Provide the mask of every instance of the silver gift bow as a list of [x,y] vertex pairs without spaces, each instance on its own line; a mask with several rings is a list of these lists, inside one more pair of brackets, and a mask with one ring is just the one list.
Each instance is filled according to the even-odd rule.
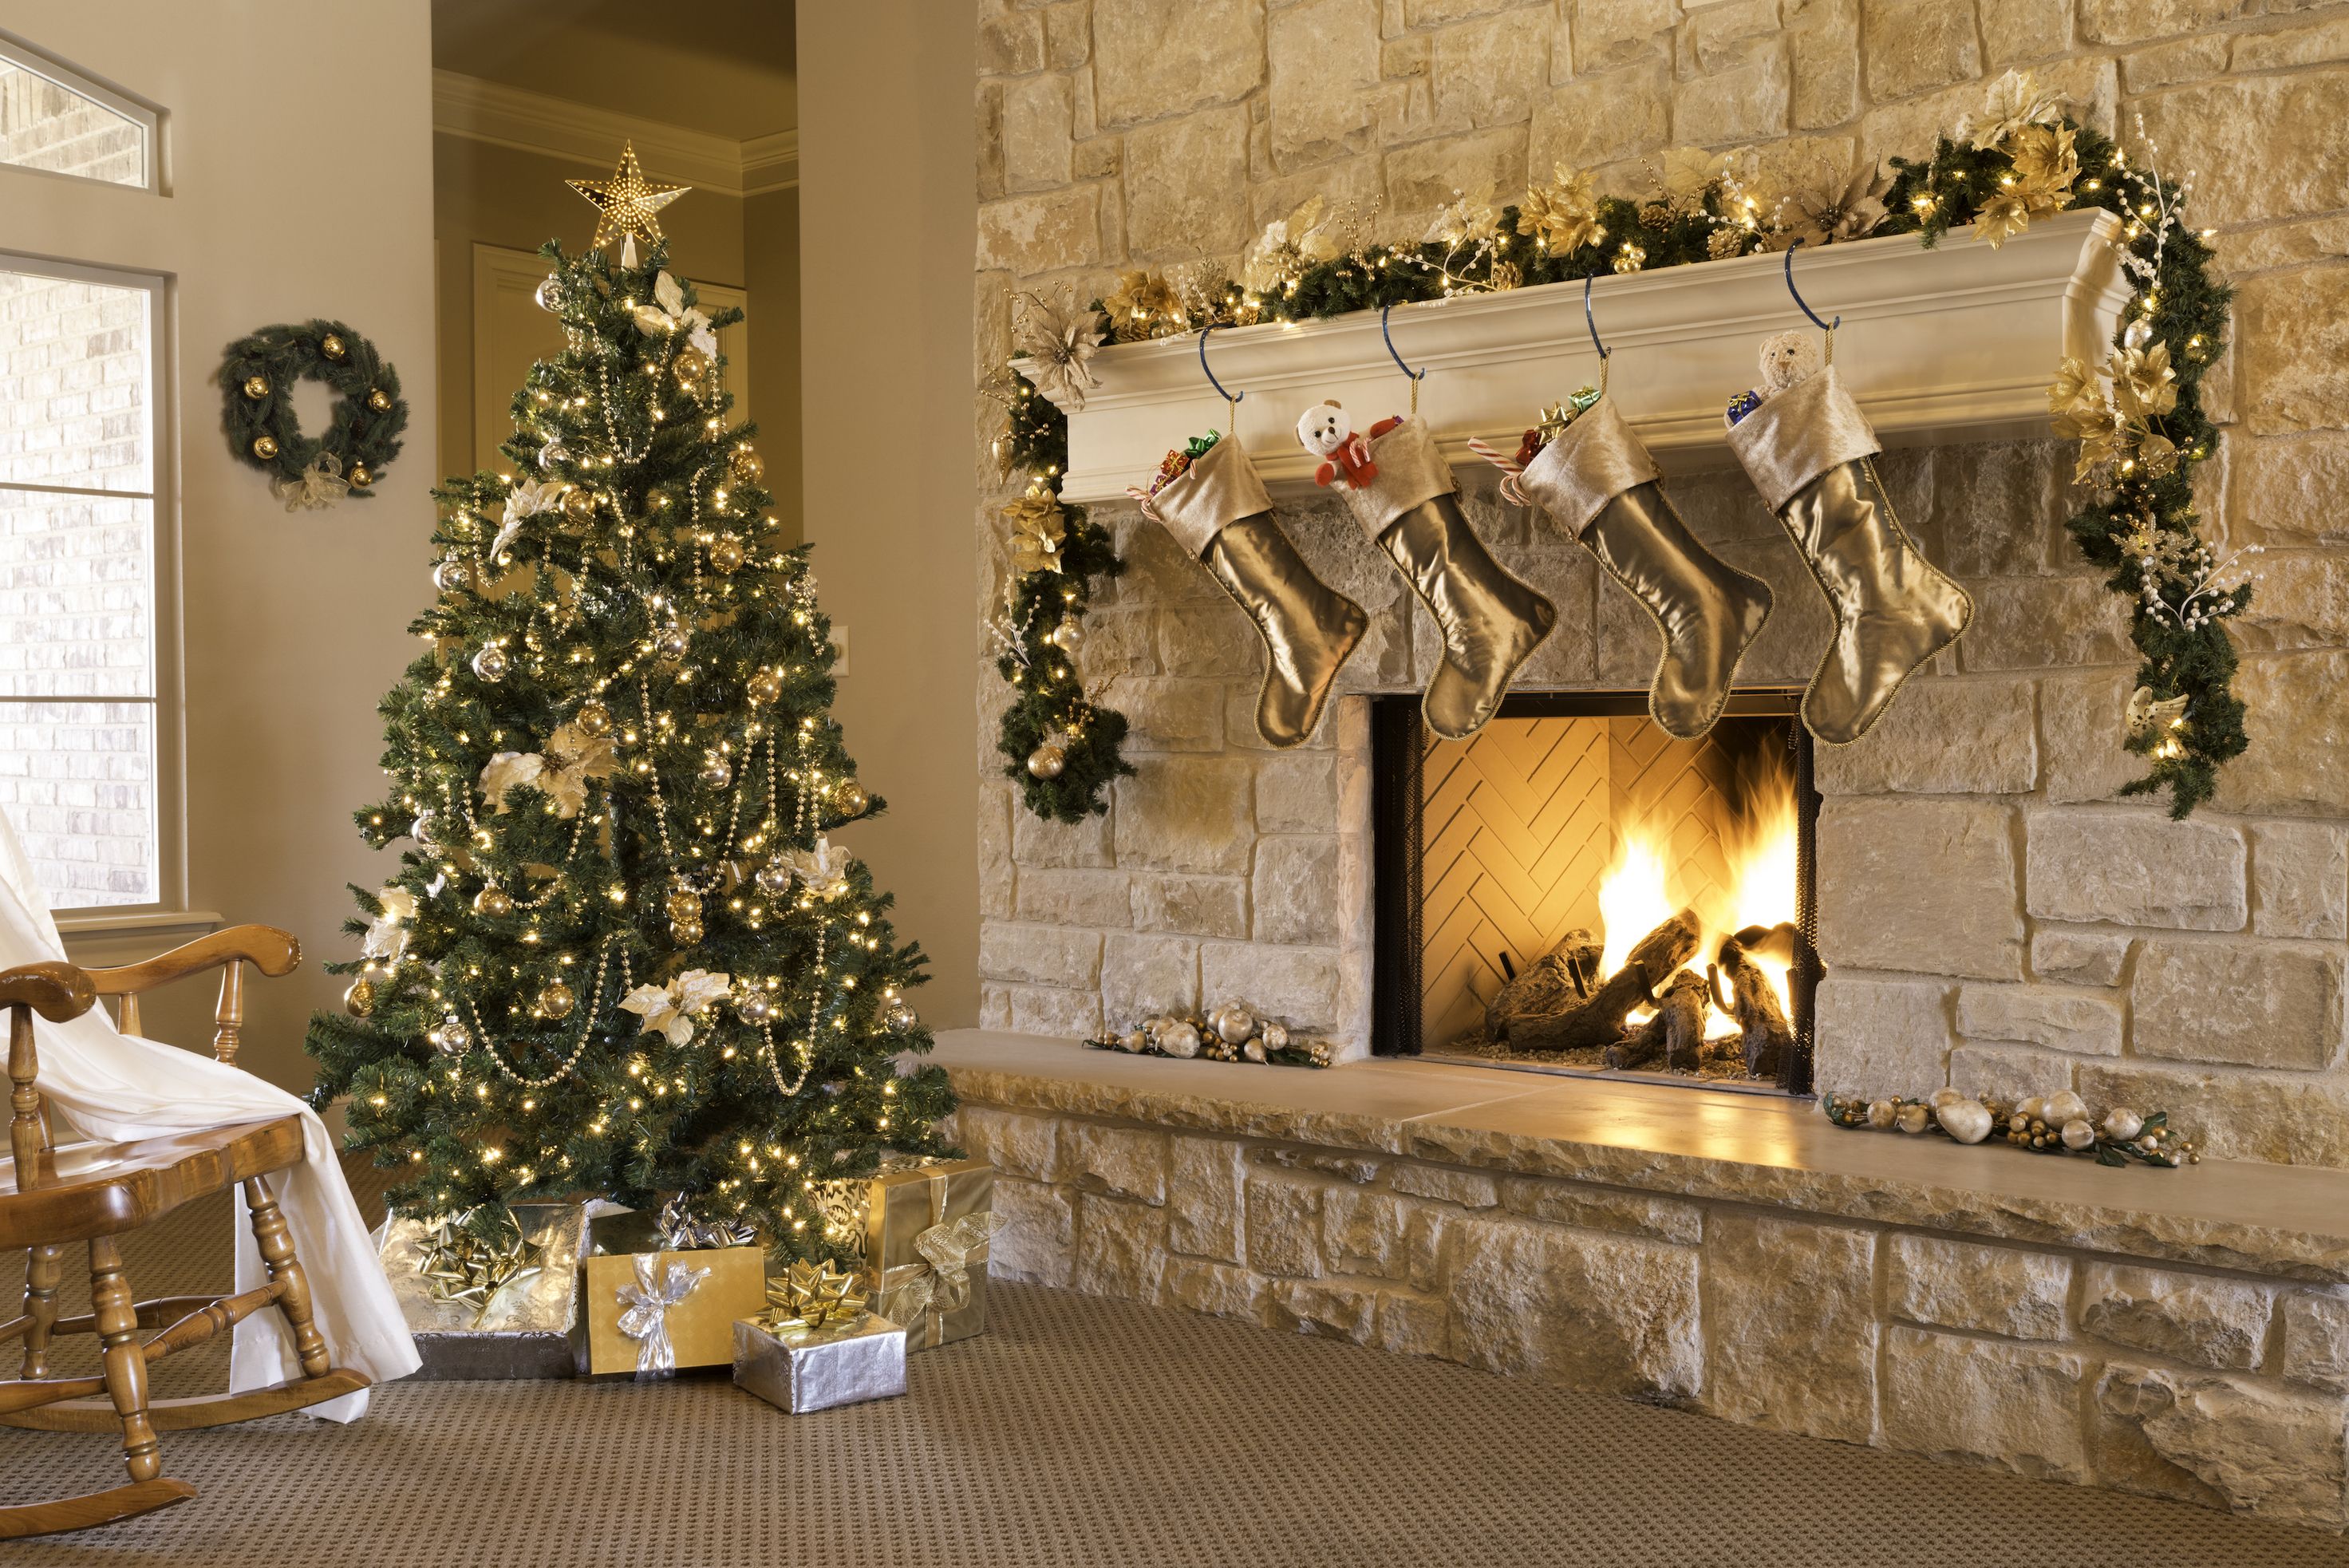
[[666,1376],[676,1370],[675,1351],[666,1326],[668,1311],[678,1304],[713,1271],[709,1267],[693,1268],[682,1262],[671,1262],[665,1280],[656,1284],[659,1253],[641,1253],[634,1255],[635,1283],[620,1285],[616,1296],[628,1309],[620,1315],[617,1325],[622,1335],[641,1342],[636,1368],[637,1377]]
[[934,1224],[916,1235],[913,1245],[926,1261],[886,1269],[880,1280],[884,1313],[895,1322],[910,1326],[918,1319],[925,1324],[925,1343],[934,1345],[943,1341],[943,1315],[968,1303],[970,1294],[969,1269],[974,1265],[985,1265],[991,1239],[1007,1221],[990,1210],[967,1215],[951,1222],[943,1220],[947,1179],[942,1171],[927,1178]]
[[289,513],[304,509],[323,509],[342,498],[351,487],[342,476],[342,462],[333,452],[321,450],[297,479],[273,481],[273,489]]
[[705,1220],[693,1213],[680,1193],[667,1201],[657,1216],[656,1230],[661,1251],[680,1251],[755,1245],[757,1231],[748,1220]]

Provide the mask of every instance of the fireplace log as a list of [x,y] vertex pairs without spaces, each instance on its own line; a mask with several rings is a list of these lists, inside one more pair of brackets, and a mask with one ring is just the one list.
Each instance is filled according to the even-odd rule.
[[1516,974],[1496,992],[1485,1012],[1485,1038],[1496,1042],[1509,1041],[1513,1030],[1525,1019],[1556,1015],[1583,1002],[1594,988],[1602,946],[1588,929],[1578,928],[1568,930],[1547,953]]
[[1607,977],[1589,997],[1555,1013],[1529,1015],[1509,1021],[1508,1044],[1522,1049],[1554,1052],[1617,1044],[1626,1033],[1625,1018],[1635,1007],[1654,1001],[1666,981],[1698,948],[1699,926],[1694,911],[1684,909],[1640,940],[1616,974]]
[[1610,1068],[1640,1067],[1661,1059],[1662,1066],[1693,1071],[1698,1067],[1703,1045],[1706,990],[1705,981],[1685,968],[1674,971],[1656,1002],[1656,1014],[1604,1053],[1605,1064]]
[[1738,1023],[1744,1073],[1750,1077],[1775,1077],[1784,1054],[1793,1044],[1793,1033],[1772,984],[1736,936],[1724,940],[1719,953],[1719,970],[1730,988],[1729,1011]]

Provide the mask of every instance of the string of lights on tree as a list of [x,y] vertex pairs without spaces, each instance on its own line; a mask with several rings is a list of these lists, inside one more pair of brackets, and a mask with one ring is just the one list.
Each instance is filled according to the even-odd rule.
[[860,784],[830,711],[833,652],[805,548],[783,545],[749,425],[731,423],[717,337],[740,312],[703,313],[689,285],[672,275],[653,210],[682,191],[646,186],[630,153],[603,193],[595,247],[574,258],[551,243],[538,303],[562,318],[564,351],[534,365],[513,401],[509,469],[442,484],[432,602],[411,628],[427,648],[385,700],[387,794],[356,818],[369,846],[399,848],[399,869],[381,890],[357,889],[362,957],[329,969],[352,976],[344,1012],[316,1016],[307,1043],[319,1065],[315,1104],[348,1095],[351,1139],[396,1172],[388,1198],[398,1213],[494,1231],[512,1203],[591,1192],[642,1207],[672,1191],[711,1211],[754,1221],[790,1255],[847,1252],[823,1212],[830,1183],[871,1173],[885,1155],[944,1153],[936,1123],[953,1107],[942,1069],[900,1072],[898,1056],[930,1045],[905,993],[926,979],[919,946],[898,944],[869,872],[826,835],[883,809]]
[[[1592,174],[1562,167],[1510,207],[1461,195],[1437,213],[1415,244],[1371,243],[1365,213],[1333,213],[1318,196],[1267,227],[1247,248],[1237,278],[1212,260],[1172,271],[1130,270],[1085,312],[1039,310],[1018,335],[1024,366],[1081,403],[1095,347],[1261,322],[1305,320],[1479,293],[1906,233],[1931,246],[1951,228],[1973,224],[1978,241],[1998,246],[2038,220],[2067,210],[2105,209],[2118,218],[2122,266],[2136,286],[2105,365],[2065,360],[2049,394],[2056,432],[2081,443],[2076,478],[2092,494],[2066,528],[2129,605],[2139,676],[2121,719],[2127,748],[2149,765],[2124,794],[2168,793],[2171,815],[2183,817],[2214,794],[2220,767],[2245,750],[2244,706],[2232,689],[2238,656],[2223,624],[2250,604],[2251,576],[2204,541],[2189,472],[2217,452],[2220,437],[2200,405],[2201,377],[2222,356],[2229,289],[2213,275],[2209,236],[2185,221],[2192,181],[2161,174],[2139,127],[2140,157],[2064,116],[2060,98],[2036,88],[2028,73],[2009,72],[1928,158],[1863,169],[1835,189],[1809,190],[1781,183],[1754,152],[1678,149],[1662,156],[1655,191],[1642,201],[1599,194]],[[1066,421],[1029,379],[1012,385],[1007,449],[1050,490],[1066,452]],[[1034,732],[1006,726],[1006,753]],[[1015,531],[1026,525],[1016,505],[1006,513]]]

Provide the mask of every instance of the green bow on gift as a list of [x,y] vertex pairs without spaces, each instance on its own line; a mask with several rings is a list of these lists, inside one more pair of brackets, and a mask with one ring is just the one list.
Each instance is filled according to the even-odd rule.
[[936,1224],[916,1234],[914,1246],[926,1261],[886,1269],[880,1280],[880,1294],[886,1303],[883,1311],[895,1322],[910,1325],[918,1316],[927,1324],[927,1343],[937,1344],[943,1334],[943,1315],[968,1303],[971,1293],[969,1272],[973,1265],[984,1266],[989,1243],[1006,1221],[988,1210]]

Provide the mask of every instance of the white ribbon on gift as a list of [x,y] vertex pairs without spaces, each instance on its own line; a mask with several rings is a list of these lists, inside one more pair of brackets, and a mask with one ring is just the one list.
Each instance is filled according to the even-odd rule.
[[666,1327],[668,1310],[681,1303],[712,1270],[708,1266],[694,1268],[681,1262],[671,1262],[665,1279],[656,1282],[659,1253],[640,1253],[634,1256],[635,1282],[622,1284],[615,1294],[626,1309],[616,1323],[622,1335],[641,1342],[636,1373],[640,1377],[665,1376],[676,1370],[675,1350]]

